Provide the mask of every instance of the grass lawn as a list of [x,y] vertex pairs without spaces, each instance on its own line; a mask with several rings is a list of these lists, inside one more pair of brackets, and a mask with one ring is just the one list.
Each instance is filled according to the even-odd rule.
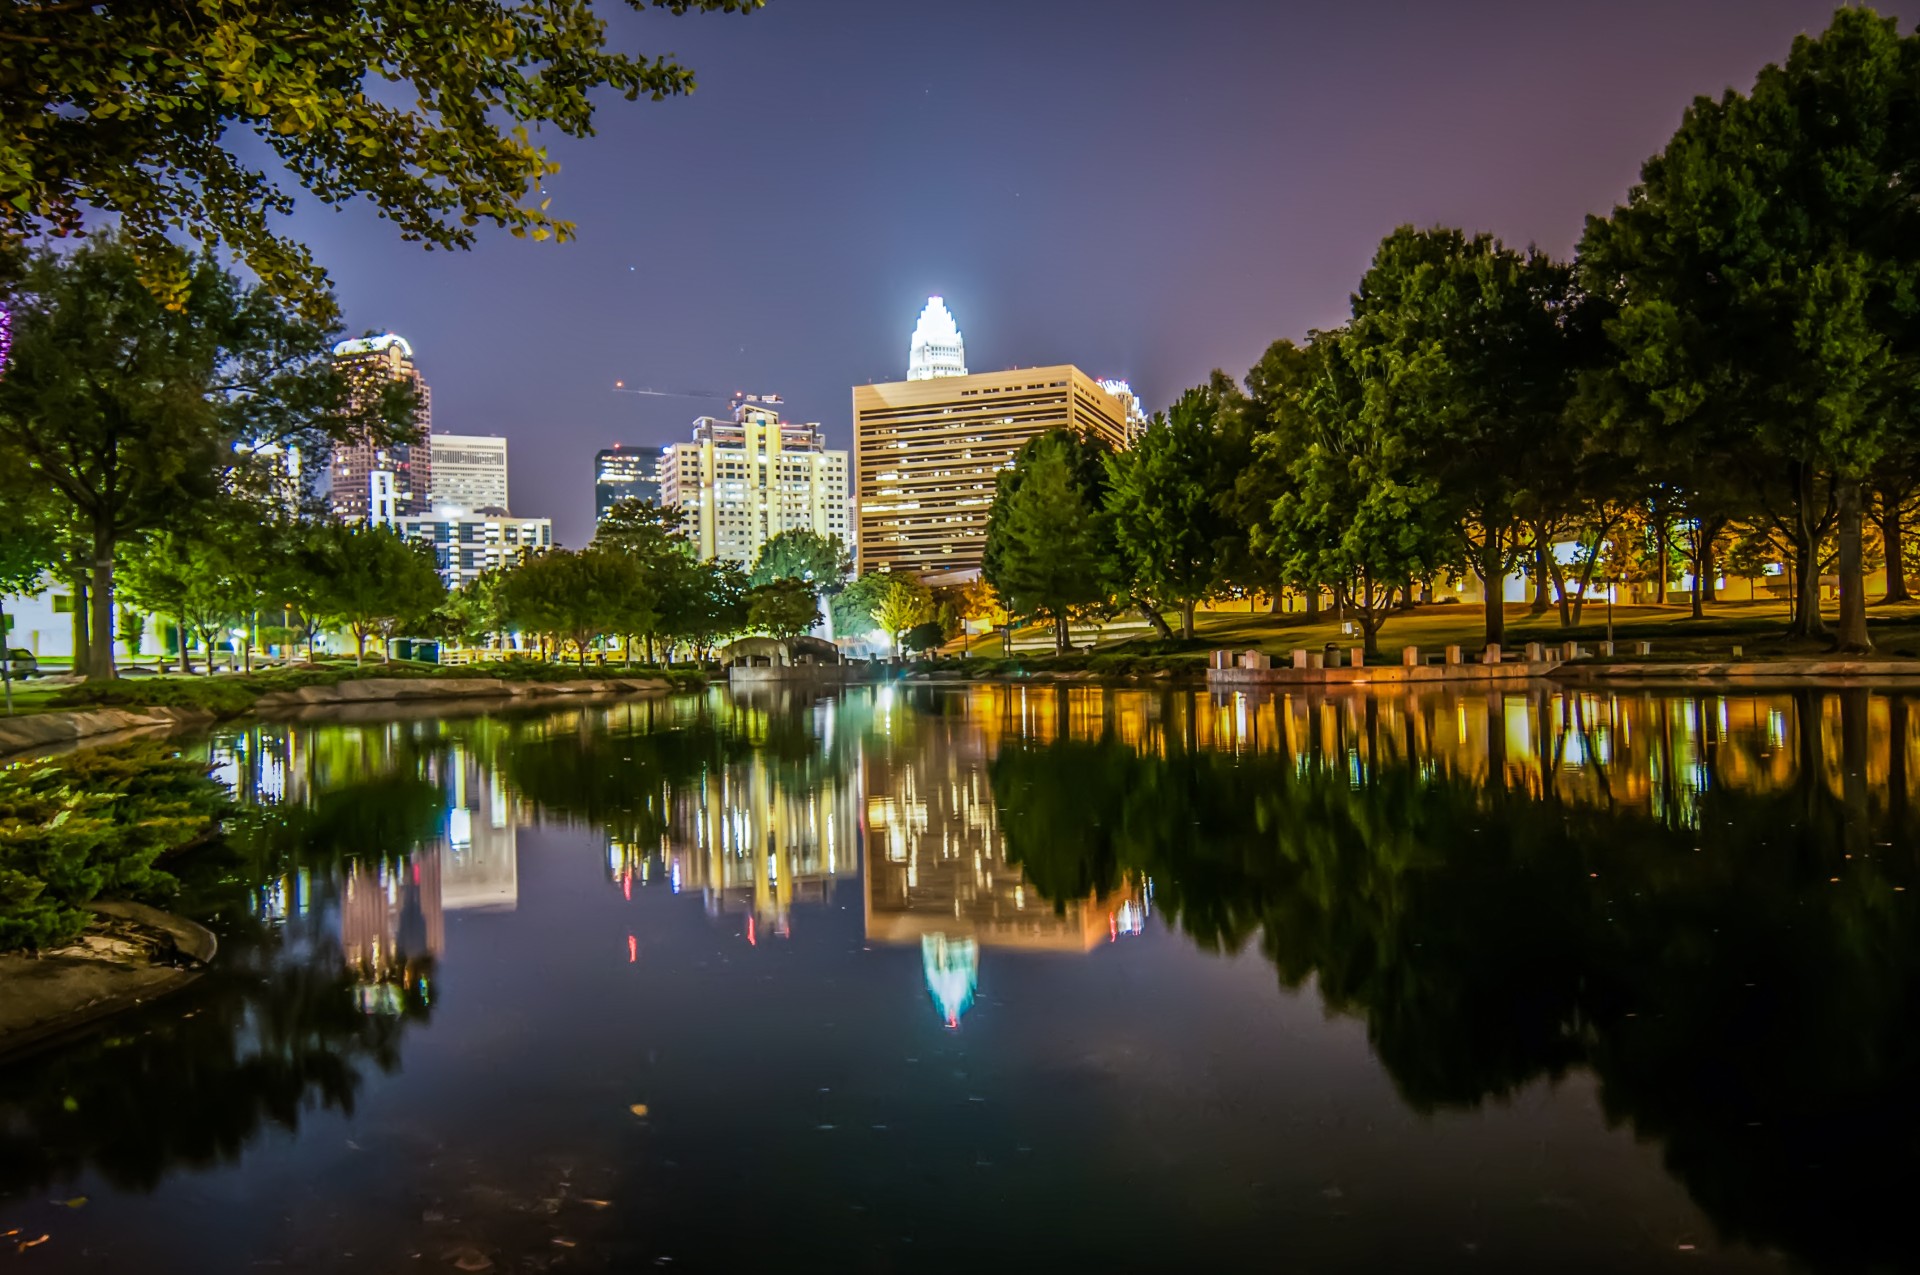
[[[1693,620],[1687,601],[1667,606],[1615,606],[1613,633],[1616,642],[1650,641],[1654,659],[1727,658],[1736,643],[1750,659],[1809,657],[1827,653],[1827,642],[1786,637],[1787,605],[1777,601],[1709,604],[1703,619]],[[1359,633],[1342,634],[1340,623],[1323,614],[1310,622],[1305,615],[1223,610],[1199,614],[1193,643],[1148,641],[1136,637],[1095,645],[1096,654],[1154,654],[1203,666],[1210,649],[1259,649],[1283,658],[1295,648],[1319,649],[1330,643],[1343,647],[1360,645]],[[1382,656],[1397,661],[1401,647],[1412,645],[1436,652],[1454,643],[1473,653],[1482,647],[1483,612],[1474,605],[1425,606],[1389,618],[1377,637]],[[1607,637],[1605,605],[1587,607],[1579,626],[1561,629],[1557,611],[1534,617],[1524,603],[1507,606],[1505,651],[1517,653],[1529,642],[1558,643],[1573,639],[1589,645]],[[1879,655],[1920,657],[1920,603],[1869,608],[1869,631]],[[972,639],[973,657],[999,656],[1000,642],[992,635]],[[1037,626],[1015,631],[1017,638],[1048,638],[1050,631]],[[944,647],[943,654],[959,654],[959,642]],[[1836,614],[1830,606],[1825,615],[1831,624]]]

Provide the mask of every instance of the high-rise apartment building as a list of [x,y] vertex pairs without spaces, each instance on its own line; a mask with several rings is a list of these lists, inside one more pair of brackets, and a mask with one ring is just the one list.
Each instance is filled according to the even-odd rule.
[[1146,431],[1150,422],[1138,397],[1132,390],[1128,381],[1121,379],[1102,379],[1097,383],[1118,401],[1124,410],[1129,444],[1136,442]]
[[504,515],[509,512],[507,440],[501,437],[447,434],[433,434],[430,440],[431,462],[431,504],[434,510],[444,509],[466,513]]
[[992,373],[946,376],[853,387],[859,570],[907,570],[925,575],[966,578],[981,569],[988,515],[998,471],[1009,466],[1022,444],[1037,434],[1063,427],[1098,437],[1119,450],[1130,441],[1127,408],[1090,376],[1069,364]]
[[337,446],[331,456],[329,505],[336,516],[349,521],[389,521],[394,517],[427,513],[431,504],[432,476],[430,391],[415,364],[412,348],[404,339],[391,333],[341,342],[332,349],[336,364],[358,385],[373,393],[382,382],[396,380],[411,384],[417,396],[416,419],[421,435],[418,443],[378,444],[365,437]]
[[595,457],[595,491],[596,523],[605,519],[613,505],[624,499],[640,499],[658,504],[662,501],[659,468],[664,448],[616,444],[611,448],[600,450]]
[[741,403],[729,421],[708,416],[696,419],[692,441],[668,446],[659,467],[662,503],[680,509],[700,560],[726,559],[749,566],[767,540],[786,530],[805,530],[849,540],[848,453],[827,449],[819,425],[783,422],[775,411],[758,404]]

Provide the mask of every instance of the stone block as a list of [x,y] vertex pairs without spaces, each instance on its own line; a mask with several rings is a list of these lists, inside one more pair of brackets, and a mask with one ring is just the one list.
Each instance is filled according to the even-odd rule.
[[1650,641],[1639,641],[1634,644],[1634,654],[1641,656],[1646,656],[1651,654],[1651,647],[1652,645]]
[[1309,668],[1309,652],[1303,648],[1292,650],[1292,667],[1297,670],[1303,670]]
[[1325,667],[1325,657],[1323,651],[1307,651],[1302,653],[1306,656],[1307,661],[1306,668],[1311,669],[1321,669]]
[[1364,647],[1353,647],[1349,653],[1349,666],[1353,668],[1361,668],[1365,666],[1365,652]]
[[1525,649],[1526,659],[1529,663],[1536,663],[1543,662],[1546,658],[1544,645],[1535,641],[1527,644]]
[[1486,646],[1483,656],[1482,662],[1491,665],[1496,665],[1502,663],[1502,654],[1500,645],[1496,643],[1491,643]]
[[1419,646],[1410,645],[1402,648],[1402,664],[1406,667],[1418,667],[1421,663],[1421,655]]
[[1460,645],[1448,645],[1445,649],[1445,664],[1450,665],[1458,665],[1463,662],[1462,649]]

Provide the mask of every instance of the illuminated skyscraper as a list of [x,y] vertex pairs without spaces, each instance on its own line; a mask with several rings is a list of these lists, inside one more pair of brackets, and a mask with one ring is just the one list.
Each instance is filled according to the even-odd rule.
[[929,298],[919,318],[910,341],[908,380],[913,381],[942,377],[967,375],[963,339],[954,319],[940,296]]
[[699,559],[725,559],[749,567],[766,541],[786,530],[803,530],[849,540],[847,452],[827,449],[818,423],[798,424],[781,421],[776,411],[757,403],[741,403],[730,421],[709,416],[696,419],[693,442],[668,446],[660,465],[662,505],[678,508]]
[[640,499],[658,504],[662,500],[659,467],[664,448],[618,444],[597,452],[595,459],[595,489],[596,523],[604,519],[615,503],[627,499]]
[[335,516],[348,521],[389,520],[394,517],[429,513],[432,484],[430,391],[415,364],[412,349],[406,340],[391,333],[341,342],[332,349],[336,364],[356,383],[374,392],[382,381],[396,380],[411,384],[417,396],[416,420],[421,436],[417,443],[379,444],[365,437],[335,447],[330,464],[330,506]]
[[491,436],[436,434],[430,437],[431,460],[431,502],[434,509],[479,514],[506,515],[509,511],[507,439]]

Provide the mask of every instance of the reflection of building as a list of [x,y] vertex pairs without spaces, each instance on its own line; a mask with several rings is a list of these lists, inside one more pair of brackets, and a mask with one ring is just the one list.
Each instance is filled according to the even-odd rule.
[[424,982],[445,945],[441,860],[439,854],[425,850],[397,863],[384,862],[376,866],[358,862],[348,871],[340,890],[340,940],[344,958],[359,978],[361,1007],[370,1012],[395,1012],[406,990]]
[[661,502],[680,510],[698,557],[751,564],[766,541],[784,531],[797,530],[848,540],[848,453],[827,449],[819,425],[782,422],[776,411],[759,404],[742,402],[730,420],[704,416],[695,422],[693,441],[667,447],[660,466]]
[[509,509],[507,439],[490,436],[436,434],[431,437],[431,503],[436,510],[445,507],[454,512],[505,515]]
[[1062,365],[982,374],[945,376],[853,387],[859,570],[906,570],[934,574],[978,572],[985,543],[987,516],[999,470],[1007,468],[1024,442],[1051,429],[1068,428],[1098,437],[1116,449],[1127,446],[1129,433],[1127,408],[1078,368]]
[[403,338],[390,334],[340,342],[332,350],[335,365],[354,385],[362,401],[378,393],[386,381],[409,383],[417,396],[415,421],[422,435],[418,442],[382,444],[365,437],[337,446],[331,455],[329,505],[335,516],[348,521],[388,521],[391,517],[427,513],[432,482],[430,397],[427,385],[416,367],[411,346]]
[[506,792],[491,769],[460,748],[453,749],[445,781],[449,799],[446,840],[440,851],[443,909],[448,910],[513,910],[517,904],[517,817]]
[[1106,900],[1067,900],[1061,908],[1029,887],[1020,868],[1007,862],[978,726],[929,718],[916,723],[919,732],[942,734],[911,753],[871,740],[864,758],[867,862],[866,885],[866,933],[872,942],[913,943],[938,934],[949,944],[971,938],[982,945],[1082,952],[1112,937],[1114,926]]
[[979,951],[977,942],[971,939],[950,939],[943,934],[929,934],[922,938],[923,971],[928,989],[943,1019],[949,1027],[957,1026],[960,1018],[972,1004],[978,981]]
[[661,500],[659,466],[663,453],[663,448],[617,444],[613,447],[596,452],[595,461],[595,493],[596,523],[605,519],[613,504],[626,499],[638,499],[658,504]]

